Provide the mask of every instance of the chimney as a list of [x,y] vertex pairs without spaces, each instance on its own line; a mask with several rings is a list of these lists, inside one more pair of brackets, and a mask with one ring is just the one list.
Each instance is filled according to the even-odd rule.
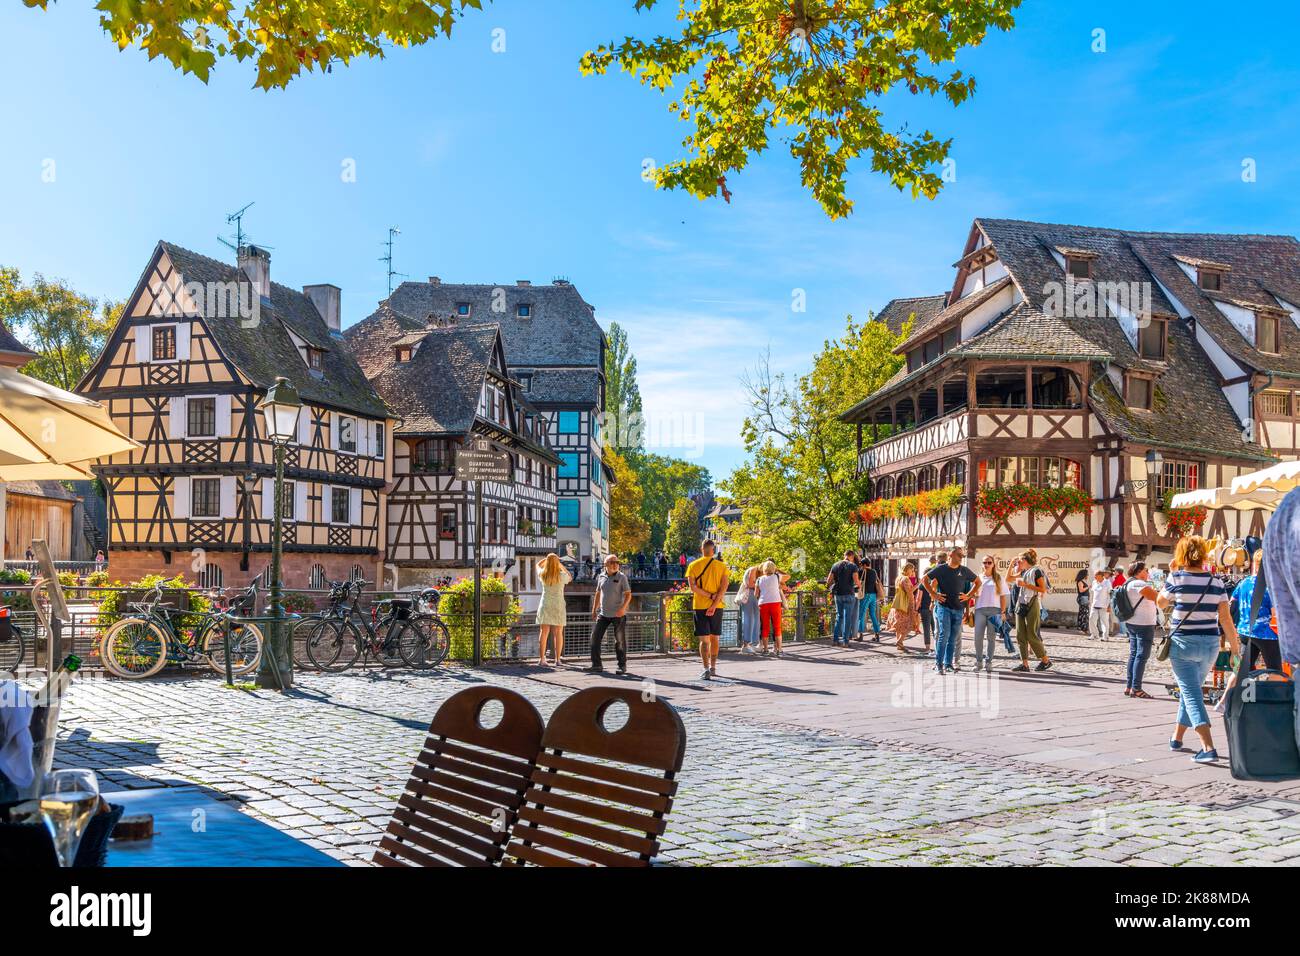
[[237,253],[237,261],[239,269],[245,274],[259,297],[269,298],[271,290],[271,284],[269,275],[270,255],[268,251],[253,245],[246,245],[240,247]]
[[532,285],[531,280],[517,280],[517,285],[521,287],[528,287]]
[[430,276],[428,280],[430,285],[437,286],[441,285],[441,281],[440,277],[436,276]]
[[337,336],[341,335],[341,290],[336,286],[329,284],[318,284],[303,287],[303,292],[311,301],[325,322],[332,335]]

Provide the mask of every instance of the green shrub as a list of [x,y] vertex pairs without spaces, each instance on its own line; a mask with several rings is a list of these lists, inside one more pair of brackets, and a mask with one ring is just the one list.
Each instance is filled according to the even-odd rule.
[[693,603],[693,596],[687,585],[683,583],[675,586],[665,597],[671,647],[675,650],[689,651],[693,652],[698,650],[699,642],[694,630]]
[[5,589],[3,585],[30,585],[31,577],[29,572],[19,569],[5,569],[0,571],[0,605],[9,606],[14,612],[31,612],[34,608],[30,595],[30,591]]
[[[456,660],[469,660],[473,657],[474,587],[473,578],[463,578],[440,592],[439,613],[447,624],[450,636],[449,658]],[[510,626],[520,618],[521,606],[517,600],[506,598],[506,613],[483,613],[481,638],[484,657],[510,656]],[[508,591],[504,581],[496,578],[483,578],[481,587],[484,595],[506,595]]]
[[[181,574],[169,579],[155,573],[124,585],[114,581],[114,587],[133,589],[146,592],[160,583],[165,589],[185,592],[178,604],[182,611],[189,612],[171,618],[173,627],[180,633],[191,630],[201,621],[200,614],[212,611],[212,602],[198,592],[188,590],[189,586]],[[130,596],[122,590],[106,591],[99,605],[98,625],[102,628],[107,628],[124,616],[135,612],[125,606],[125,599]]]

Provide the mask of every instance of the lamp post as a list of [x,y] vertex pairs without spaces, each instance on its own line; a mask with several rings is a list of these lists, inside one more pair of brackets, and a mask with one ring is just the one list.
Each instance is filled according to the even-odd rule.
[[256,684],[260,688],[287,689],[292,683],[292,653],[284,654],[281,622],[283,618],[281,574],[284,471],[287,444],[297,435],[298,419],[302,404],[296,389],[285,377],[278,377],[258,407],[263,412],[267,434],[272,443],[275,469],[273,496],[272,550],[270,596],[271,635],[263,654]]

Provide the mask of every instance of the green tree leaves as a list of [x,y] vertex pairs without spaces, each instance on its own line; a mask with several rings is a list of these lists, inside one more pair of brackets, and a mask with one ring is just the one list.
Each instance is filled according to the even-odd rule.
[[798,576],[821,577],[845,549],[856,545],[856,527],[849,522],[848,513],[866,500],[867,480],[857,475],[856,428],[838,421],[839,414],[882,386],[901,368],[902,358],[891,351],[910,331],[910,325],[897,337],[882,323],[870,321],[859,326],[849,317],[843,338],[826,342],[814,360],[812,370],[790,385],[765,362],[744,380],[752,409],[743,426],[749,459],[721,484],[723,495],[743,508],[742,520],[728,527],[728,565],[738,569],[770,557]]
[[17,270],[0,266],[0,320],[40,357],[22,367],[21,372],[71,391],[93,364],[121,313],[122,304],[104,303],[101,308],[96,300],[83,296],[59,280],[48,280],[37,274],[29,285],[24,285]]
[[[952,141],[937,139],[930,131],[888,130],[878,101],[891,90],[944,97],[956,106],[974,92],[976,82],[959,70],[941,71],[965,47],[979,45],[990,29],[1010,30],[1019,0],[724,0],[679,0],[678,20],[685,24],[681,33],[645,41],[632,37],[602,45],[581,60],[583,73],[600,75],[616,66],[661,93],[674,93],[668,110],[695,129],[683,142],[688,156],[654,170],[658,187],[685,190],[698,198],[731,197],[727,178],[768,148],[771,135],[788,135],[790,154],[799,161],[803,183],[832,219],[851,213],[854,204],[844,193],[849,163],[863,155],[899,189],[933,198],[943,186],[939,168],[947,157]],[[651,9],[657,0],[637,0],[637,9]]]

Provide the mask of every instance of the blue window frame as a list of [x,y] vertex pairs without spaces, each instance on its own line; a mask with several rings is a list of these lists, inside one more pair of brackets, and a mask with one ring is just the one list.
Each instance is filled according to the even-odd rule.
[[557,504],[558,510],[557,515],[559,527],[572,528],[580,526],[580,502],[576,499],[558,499]]
[[559,456],[562,462],[558,474],[560,478],[578,478],[580,473],[579,460],[579,454],[572,452],[561,452]]
[[558,430],[560,434],[580,434],[580,413],[572,411],[560,411],[558,418]]

